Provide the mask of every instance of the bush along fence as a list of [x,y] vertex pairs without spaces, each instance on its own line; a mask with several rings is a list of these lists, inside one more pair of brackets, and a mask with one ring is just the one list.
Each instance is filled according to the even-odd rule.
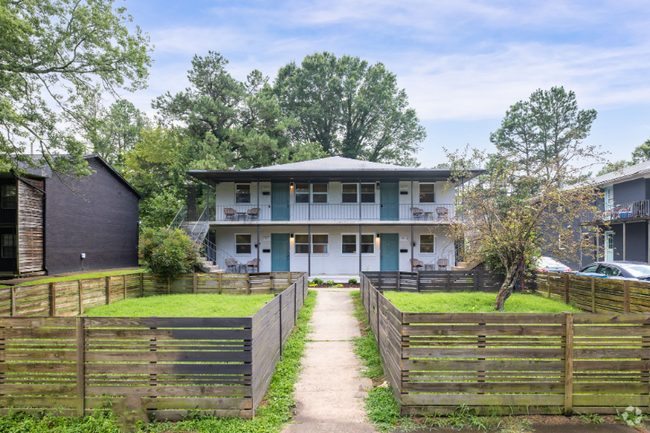
[[650,311],[650,282],[609,278],[590,277],[566,273],[540,273],[537,277],[537,282],[539,293],[547,297],[570,303],[586,311],[595,312],[618,312],[625,313]]
[[384,271],[364,272],[364,274],[378,290],[389,290],[417,292],[442,292],[465,291],[493,291],[497,292],[503,283],[504,277],[490,271],[480,270],[470,270],[468,271],[431,271],[409,272],[390,272]]
[[133,427],[138,419],[146,423],[150,418],[179,420],[190,410],[222,416],[252,418],[270,383],[276,364],[282,356],[282,349],[292,330],[308,292],[308,279],[303,275],[251,317],[217,318],[154,318],[49,317],[45,318],[19,317],[0,318],[0,408],[0,414],[13,410],[56,411],[67,416],[82,415],[97,408],[109,408],[121,417],[125,426]]
[[417,314],[400,311],[374,287],[370,279],[363,273],[360,278],[362,299],[376,338],[387,378],[399,403],[403,415],[446,414],[464,404],[486,413],[501,412],[505,414],[562,413],[595,413],[610,414],[630,405],[648,409],[650,402],[650,314],[585,313],[581,314],[515,314],[499,313]]
[[278,272],[246,274],[209,274],[197,273],[180,275],[168,285],[166,280],[157,278],[151,274],[138,272],[129,274],[97,278],[39,284],[25,285],[0,288],[0,316],[74,316],[82,314],[89,308],[109,304],[123,299],[166,294],[243,294],[272,293],[284,290],[300,277],[303,273]]

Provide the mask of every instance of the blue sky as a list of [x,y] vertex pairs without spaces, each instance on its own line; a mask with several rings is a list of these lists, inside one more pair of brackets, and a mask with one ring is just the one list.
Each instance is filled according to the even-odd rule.
[[230,62],[229,71],[240,80],[255,68],[273,79],[280,67],[291,61],[300,62],[306,55],[321,51],[358,56],[372,63],[381,62],[397,76],[400,87],[406,89],[411,106],[416,109],[428,136],[418,157],[423,166],[431,166],[444,161],[442,147],[453,149],[469,144],[482,149],[490,149],[489,134],[498,128],[503,115],[510,105],[529,96],[533,91],[561,85],[576,92],[580,108],[595,108],[599,113],[587,142],[602,146],[612,160],[629,159],[632,149],[650,137],[650,2],[643,0],[542,1],[422,0],[383,1],[355,0],[275,1],[156,0],[125,0],[116,3],[125,5],[137,24],[148,33],[155,48],[149,86],[146,90],[124,96],[149,113],[151,100],[167,91],[176,92],[187,86],[186,74],[194,54],[204,55],[210,50],[222,53]]

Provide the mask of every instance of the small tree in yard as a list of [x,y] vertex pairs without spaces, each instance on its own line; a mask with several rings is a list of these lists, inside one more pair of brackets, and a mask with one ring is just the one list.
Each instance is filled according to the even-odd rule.
[[193,266],[198,264],[198,254],[195,243],[189,237],[186,233],[179,229],[145,229],[141,237],[139,251],[142,262],[150,269],[152,273],[160,277],[167,279],[167,291],[170,292],[171,280],[177,275],[191,271]]

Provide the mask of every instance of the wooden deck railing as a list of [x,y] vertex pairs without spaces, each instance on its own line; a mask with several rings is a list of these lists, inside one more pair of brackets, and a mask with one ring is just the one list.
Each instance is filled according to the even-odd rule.
[[89,308],[109,304],[123,299],[166,294],[207,294],[212,293],[233,294],[275,293],[285,289],[303,274],[298,272],[280,272],[245,274],[207,274],[201,273],[185,274],[173,279],[169,288],[166,280],[160,279],[151,274],[140,272],[107,277],[40,284],[25,285],[0,288],[0,316],[75,316],[81,314]]
[[124,425],[132,428],[137,420],[147,422],[150,418],[179,420],[191,410],[222,416],[252,417],[267,390],[274,370],[308,292],[308,280],[304,273],[251,317],[217,318],[170,318],[32,317],[0,317],[0,413],[5,414],[12,410],[54,411],[63,415],[81,415],[98,408],[109,408],[122,418]]
[[611,414],[629,405],[647,407],[648,398],[650,314],[584,313],[537,314],[473,313],[444,314],[440,313],[410,313],[401,311],[377,290],[366,275],[361,274],[362,299],[377,341],[386,376],[404,415],[448,414],[464,404],[484,413],[498,412],[523,414],[541,413],[552,414],[577,412]]

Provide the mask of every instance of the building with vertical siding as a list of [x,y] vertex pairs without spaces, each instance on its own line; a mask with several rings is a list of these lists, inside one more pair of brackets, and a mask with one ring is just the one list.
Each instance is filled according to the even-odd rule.
[[47,166],[26,169],[27,174],[18,176],[11,173],[0,173],[0,275],[7,277],[64,273],[69,272],[138,266],[139,204],[140,194],[104,160],[98,154],[84,157],[94,173],[79,179],[68,176],[54,174]]
[[[454,199],[456,185],[448,183],[451,172],[446,169],[415,168],[335,157],[245,170],[226,171],[196,170],[187,174],[209,185],[209,205],[195,221],[184,224],[208,239],[220,267],[227,267],[224,259],[236,260],[239,265],[258,259],[260,272],[275,271],[307,271],[311,275],[353,275],[365,270],[410,271],[413,258],[421,261],[430,269],[438,269],[440,264],[447,263],[447,270],[456,262],[456,246],[448,229],[456,214]],[[470,170],[467,177],[478,175],[481,170]]]

